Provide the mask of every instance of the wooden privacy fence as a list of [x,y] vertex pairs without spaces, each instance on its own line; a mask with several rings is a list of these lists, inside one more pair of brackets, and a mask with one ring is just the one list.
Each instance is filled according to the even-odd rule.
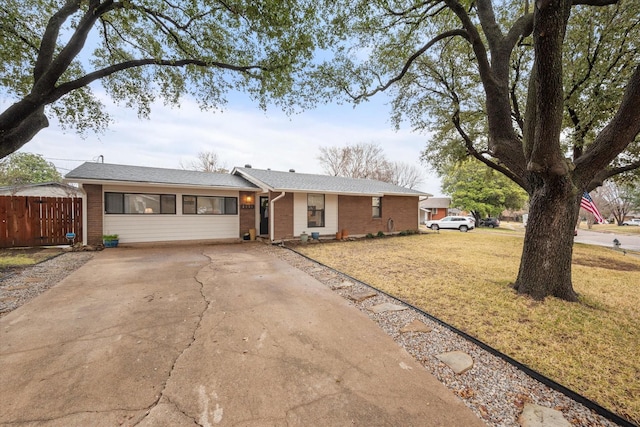
[[0,196],[0,248],[15,247],[69,244],[66,233],[76,233],[75,242],[82,242],[82,198],[37,197],[15,196]]

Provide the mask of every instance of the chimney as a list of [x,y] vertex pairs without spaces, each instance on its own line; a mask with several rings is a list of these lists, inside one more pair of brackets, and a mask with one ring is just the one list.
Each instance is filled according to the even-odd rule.
[[245,164],[245,168],[252,168],[251,164]]
[[295,169],[289,169],[289,172],[294,173],[295,173]]

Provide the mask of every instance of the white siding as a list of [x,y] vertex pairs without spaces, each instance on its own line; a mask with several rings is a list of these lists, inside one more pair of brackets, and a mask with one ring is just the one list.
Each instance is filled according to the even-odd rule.
[[[121,243],[197,240],[228,239],[239,237],[239,215],[182,215],[182,195],[239,197],[239,191],[210,191],[155,187],[133,186],[108,186],[103,186],[103,192],[143,193],[152,194],[176,194],[176,214],[103,214],[103,234],[118,234]],[[240,200],[238,200],[238,213],[240,210]]]
[[307,220],[307,193],[294,193],[294,235],[299,236],[304,230],[309,235],[313,232],[318,232],[322,235],[328,235],[335,234],[338,230],[338,195],[330,194],[325,195],[325,226],[309,228]]

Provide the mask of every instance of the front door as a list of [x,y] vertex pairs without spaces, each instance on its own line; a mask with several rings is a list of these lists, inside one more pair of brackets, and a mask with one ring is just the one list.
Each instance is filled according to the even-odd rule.
[[269,198],[265,196],[260,196],[260,235],[269,235]]

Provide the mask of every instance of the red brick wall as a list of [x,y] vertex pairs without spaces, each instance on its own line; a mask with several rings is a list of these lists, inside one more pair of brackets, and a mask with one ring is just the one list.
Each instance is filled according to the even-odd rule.
[[[294,200],[293,193],[288,193],[282,198],[281,198],[274,203],[275,215],[274,212],[270,212],[270,218],[273,214],[274,222],[274,240],[289,239],[293,238],[293,228],[294,216],[293,211]],[[270,192],[270,201],[279,196],[282,193]]]
[[433,220],[438,220],[443,218],[446,216],[447,216],[448,209],[446,208],[437,208],[437,212],[435,213],[433,213],[434,208],[432,208],[432,214],[430,219]]
[[87,203],[87,231],[87,243],[90,245],[96,245],[102,243],[103,227],[103,211],[104,213],[103,202],[102,185],[86,184],[83,187],[86,193]]
[[[249,229],[256,228],[256,195],[251,192],[240,192],[239,203],[239,216],[240,224],[239,237],[242,237],[245,233],[249,232]],[[247,197],[251,198],[250,203],[247,198]]]
[[381,218],[372,218],[372,198],[363,196],[344,196],[340,195],[338,199],[338,206],[339,218],[338,223],[339,229],[346,229],[350,235],[358,235],[371,233],[375,235],[378,231],[389,232],[388,226],[389,218],[393,219],[394,227],[395,232],[406,230],[417,230],[418,226],[418,207],[419,197],[397,196],[386,196],[382,197],[382,211]]

